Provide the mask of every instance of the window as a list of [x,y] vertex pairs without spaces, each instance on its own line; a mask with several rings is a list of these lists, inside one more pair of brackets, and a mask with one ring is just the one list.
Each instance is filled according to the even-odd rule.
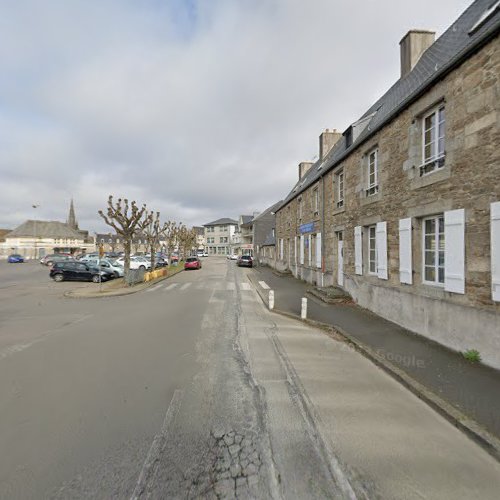
[[422,156],[423,160],[420,170],[420,176],[429,174],[443,167],[445,160],[445,108],[442,106],[425,116],[422,122],[422,142],[423,152]]
[[434,217],[427,218],[423,220],[423,282],[428,284],[439,285],[444,284],[445,256],[444,216],[442,214]]
[[342,168],[336,175],[335,177],[336,187],[337,201],[336,205],[338,209],[344,206],[344,172]]
[[377,274],[377,258],[376,237],[376,225],[368,227],[368,259],[369,263],[368,272],[370,274]]
[[313,192],[313,209],[314,215],[318,215],[319,213],[319,191],[317,187],[316,187]]
[[374,149],[374,150],[370,152],[368,156],[367,175],[367,183],[366,196],[370,196],[376,194],[378,191],[378,149]]

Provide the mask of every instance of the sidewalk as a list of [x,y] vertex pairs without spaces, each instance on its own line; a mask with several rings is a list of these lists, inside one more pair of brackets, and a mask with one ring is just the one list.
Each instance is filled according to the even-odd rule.
[[308,319],[333,326],[366,355],[389,372],[410,389],[477,441],[500,460],[500,372],[480,364],[472,364],[459,355],[433,342],[413,333],[366,310],[351,304],[327,304],[305,293],[313,286],[289,276],[283,276],[266,267],[258,267],[249,276],[266,304],[268,292],[257,283],[262,280],[275,292],[275,311],[300,317],[301,297],[308,297]]

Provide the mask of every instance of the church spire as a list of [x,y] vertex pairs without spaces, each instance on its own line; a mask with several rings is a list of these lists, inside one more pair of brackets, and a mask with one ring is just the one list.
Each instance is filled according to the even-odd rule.
[[68,218],[67,223],[72,229],[78,230],[78,224],[75,215],[73,200],[72,198],[71,200],[69,214]]

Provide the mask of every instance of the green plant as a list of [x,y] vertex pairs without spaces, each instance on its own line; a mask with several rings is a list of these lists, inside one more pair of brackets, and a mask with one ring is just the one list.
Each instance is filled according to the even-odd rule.
[[469,361],[475,363],[482,361],[481,360],[480,352],[475,349],[469,349],[463,352],[462,353],[463,357]]

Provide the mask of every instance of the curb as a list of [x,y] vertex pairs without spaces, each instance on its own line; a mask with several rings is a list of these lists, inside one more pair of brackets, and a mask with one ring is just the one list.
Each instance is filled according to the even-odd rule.
[[94,292],[91,294],[81,295],[75,294],[75,290],[70,290],[63,293],[63,297],[74,299],[96,299],[102,298],[123,296],[132,294],[137,293],[151,287],[184,271],[184,268],[174,274],[165,276],[153,281],[149,281],[126,289],[100,292]]
[[288,318],[300,321],[323,330],[327,329],[331,331],[332,328],[350,345],[358,352],[378,366],[445,418],[457,428],[478,444],[495,459],[500,463],[500,439],[483,428],[474,420],[461,412],[423,385],[412,378],[408,374],[379,355],[371,348],[356,339],[340,327],[333,324],[329,324],[309,319],[303,320],[298,315],[277,309],[269,310],[266,300],[257,284],[250,278],[256,289],[262,301],[268,310]]

